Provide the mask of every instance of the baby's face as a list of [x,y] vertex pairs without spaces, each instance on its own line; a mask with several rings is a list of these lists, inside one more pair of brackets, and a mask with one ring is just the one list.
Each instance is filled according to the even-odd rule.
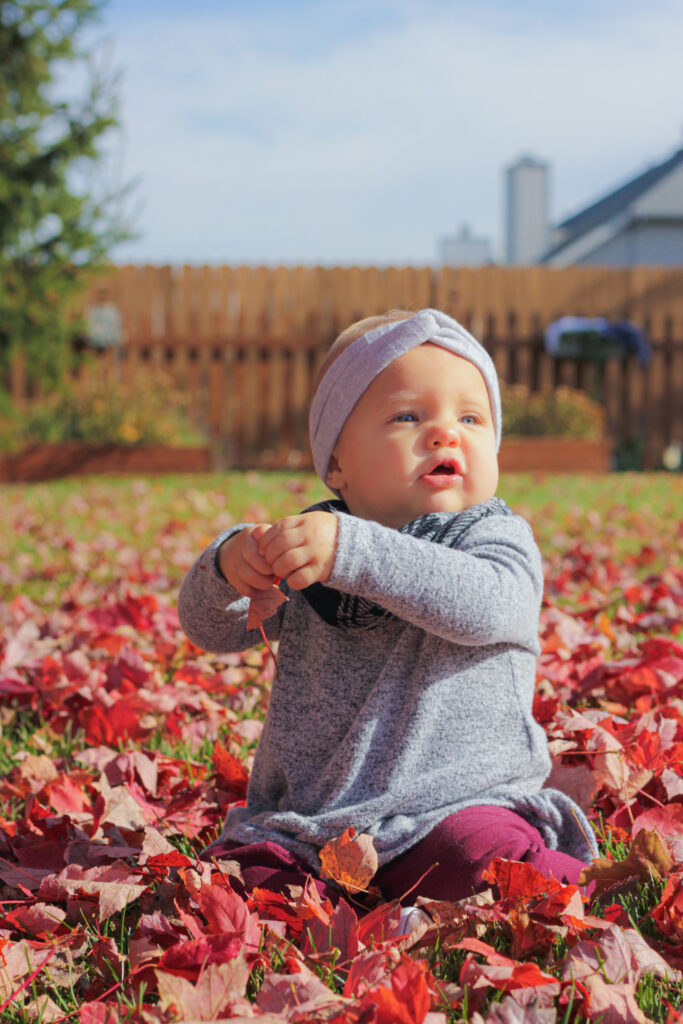
[[457,512],[494,496],[498,480],[496,440],[488,393],[483,377],[474,364],[437,345],[427,343],[416,347],[394,361],[372,381],[347,418],[333,453],[326,482],[341,493],[352,514],[397,528],[427,512]]

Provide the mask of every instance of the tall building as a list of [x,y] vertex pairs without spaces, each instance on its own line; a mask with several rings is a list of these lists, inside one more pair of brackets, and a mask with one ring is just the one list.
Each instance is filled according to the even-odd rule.
[[446,266],[479,266],[486,265],[492,262],[491,245],[489,238],[473,236],[468,225],[463,223],[458,234],[451,236],[443,236],[439,241],[439,262]]
[[525,156],[506,169],[506,191],[505,200],[506,224],[505,247],[506,259],[509,264],[531,264],[536,262],[547,249],[549,241],[549,165],[530,156]]

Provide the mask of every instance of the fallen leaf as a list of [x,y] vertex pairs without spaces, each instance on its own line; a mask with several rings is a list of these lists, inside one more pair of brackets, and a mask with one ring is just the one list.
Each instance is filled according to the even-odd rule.
[[21,931],[37,937],[54,933],[66,916],[66,911],[58,906],[42,902],[38,902],[25,907],[19,906],[7,913],[6,921],[15,926]]
[[592,975],[598,974],[613,984],[628,982],[633,987],[646,973],[675,982],[683,980],[683,975],[668,964],[661,955],[657,953],[635,929],[612,924],[597,940],[582,940],[570,948],[563,963],[562,976],[565,980],[575,979],[583,982]]
[[372,1019],[377,1024],[422,1024],[429,1010],[431,999],[426,980],[427,964],[423,961],[415,961],[405,955],[389,977],[389,984],[384,983],[368,989],[363,996],[359,1008],[373,1014]]
[[494,1003],[490,1006],[486,1018],[486,1024],[556,1024],[557,1012],[554,1007],[546,1007],[538,1005],[521,1005],[512,995],[508,995],[499,1003]]
[[331,991],[309,968],[304,968],[295,974],[281,975],[269,974],[264,980],[256,999],[259,1010],[268,1013],[281,1014],[284,1019],[291,1019],[292,1011],[304,1015],[332,1007],[336,1010],[345,1005],[343,998]]
[[273,616],[281,605],[288,601],[288,597],[274,584],[267,590],[260,592],[250,600],[247,616],[246,629],[251,630],[259,628],[265,621]]
[[357,835],[351,826],[341,836],[326,843],[320,851],[321,871],[322,877],[329,878],[351,893],[366,891],[368,886],[378,869],[378,860],[372,837],[366,834]]
[[69,865],[57,874],[50,875],[42,880],[39,890],[39,897],[48,900],[58,900],[81,895],[97,898],[100,922],[107,919],[140,897],[148,888],[148,883],[140,883],[140,876],[120,861],[113,864],[95,868],[85,869],[76,864]]
[[589,1019],[600,1024],[652,1024],[651,1020],[639,1008],[633,987],[627,983],[621,984],[608,984],[600,975],[594,975],[586,980],[585,985],[589,997],[585,1009]]
[[21,1012],[22,1020],[29,1021],[36,1021],[42,1024],[52,1024],[57,1021],[61,1021],[64,1016],[64,1010],[46,994],[41,994],[21,1007]]
[[120,1024],[120,1010],[118,1005],[105,1004],[101,1002],[85,1002],[80,1008],[79,1015],[79,1024]]
[[227,751],[220,743],[216,741],[214,745],[212,758],[214,769],[218,778],[230,793],[234,794],[236,798],[241,799],[246,795],[249,776],[247,769],[242,761]]
[[616,886],[636,881],[645,882],[652,878],[659,880],[666,878],[673,868],[674,862],[662,839],[655,830],[643,829],[637,833],[625,860],[619,861],[597,858],[580,872],[579,884],[584,885],[591,881],[595,881],[594,899]]
[[306,923],[306,945],[303,952],[311,951],[318,953],[324,953],[334,949],[339,950],[339,957],[342,962],[348,962],[355,957],[359,949],[358,922],[356,914],[344,899],[340,899],[327,924],[317,916]]
[[238,935],[246,949],[255,952],[260,946],[261,930],[257,916],[249,912],[247,905],[243,899],[230,889],[220,886],[202,885],[197,896],[197,902],[209,925],[209,932],[222,935]]
[[22,761],[19,767],[19,774],[21,778],[34,781],[42,785],[57,778],[59,774],[51,758],[44,755],[35,755],[29,754]]
[[665,839],[672,837],[680,837],[683,832],[683,805],[679,803],[671,803],[660,807],[652,808],[640,814],[636,817],[632,827],[632,837],[636,836],[644,829],[654,832]]
[[244,958],[237,955],[228,963],[208,963],[196,984],[160,969],[155,969],[160,1002],[163,1009],[170,1010],[183,1019],[193,1018],[202,1021],[210,1021],[232,1016],[232,1008],[241,1003],[245,993],[250,971]]
[[679,942],[683,942],[683,871],[679,871],[670,876],[663,891],[661,899],[650,915],[651,919],[655,922],[660,932],[667,937]]
[[601,783],[595,772],[585,764],[573,765],[562,764],[561,758],[553,759],[551,773],[544,784],[544,788],[554,788],[564,793],[576,802],[586,814],[590,811],[596,794],[600,788]]

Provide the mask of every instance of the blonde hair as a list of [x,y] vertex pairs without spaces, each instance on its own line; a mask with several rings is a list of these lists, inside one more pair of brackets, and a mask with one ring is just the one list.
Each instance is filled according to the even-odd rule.
[[382,314],[369,316],[351,324],[340,333],[334,341],[328,351],[316,377],[313,391],[314,395],[324,375],[332,364],[352,343],[365,334],[387,323],[397,322],[410,319],[415,312],[401,309],[393,309]]

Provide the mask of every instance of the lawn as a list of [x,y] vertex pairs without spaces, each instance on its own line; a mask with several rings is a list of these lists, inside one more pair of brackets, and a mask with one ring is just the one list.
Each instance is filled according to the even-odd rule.
[[0,902],[0,1004],[3,1021],[80,1019],[85,1024],[225,1019],[346,1020],[380,1024],[469,1019],[503,1022],[675,1021],[683,992],[683,755],[682,532],[683,478],[669,475],[504,477],[498,492],[531,522],[545,558],[546,583],[535,711],[550,737],[554,783],[587,808],[600,838],[604,864],[596,864],[597,898],[585,906],[575,889],[502,864],[493,867],[497,897],[428,907],[430,923],[401,938],[396,935],[396,906],[381,903],[363,917],[353,895],[333,909],[306,890],[276,900],[259,892],[247,904],[231,891],[226,870],[198,863],[196,854],[217,834],[227,807],[243,798],[274,669],[265,649],[220,657],[198,651],[181,635],[175,611],[176,588],[197,553],[222,528],[239,520],[271,520],[317,501],[325,492],[316,478],[303,474],[227,474],[151,480],[93,478],[0,489],[0,727]]

